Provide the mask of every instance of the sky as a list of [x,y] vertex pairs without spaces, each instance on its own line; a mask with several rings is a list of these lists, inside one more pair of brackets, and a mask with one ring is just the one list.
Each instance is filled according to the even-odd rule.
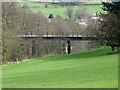
[[[59,1],[66,2],[70,2],[77,1],[81,2],[90,1],[94,1],[92,0],[16,0],[19,1],[34,1],[47,2],[51,2],[55,1],[55,2]],[[100,2],[103,1],[109,1],[111,0],[95,0],[93,0],[97,2],[100,1]],[[120,0],[112,0],[111,1],[116,2],[120,1]]]

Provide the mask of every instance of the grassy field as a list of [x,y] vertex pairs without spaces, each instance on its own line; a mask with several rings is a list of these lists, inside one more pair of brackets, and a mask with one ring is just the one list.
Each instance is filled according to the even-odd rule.
[[3,88],[8,88],[12,87],[17,88],[23,87],[30,88],[117,88],[118,86],[118,55],[105,55],[111,50],[108,48],[100,48],[100,49],[82,53],[67,55],[61,55],[45,57],[45,58],[31,60],[26,62],[22,62],[18,64],[10,64],[6,66],[3,67]]
[[[26,3],[26,4],[31,7],[32,6],[39,6],[42,8],[30,8],[30,10],[34,13],[40,12],[47,17],[48,17],[51,12],[54,16],[57,16],[58,15],[64,18],[67,18],[66,13],[65,13],[67,9],[67,7],[62,7],[58,5],[59,6],[56,5],[48,4],[48,8],[44,8],[44,4],[46,3],[37,3],[31,2],[33,3],[30,2]],[[103,12],[101,8],[102,5],[83,5],[83,8],[85,8],[89,11],[88,12],[95,14],[97,12]],[[80,7],[78,6],[71,6],[73,9],[75,14],[75,11]],[[20,3],[22,5],[25,3]],[[58,8],[55,8],[56,7]]]
[[[67,7],[62,7],[58,8],[31,8],[31,10],[35,13],[40,12],[46,16],[47,18],[51,12],[54,16],[56,16],[58,15],[64,18],[68,18],[67,17],[66,13]],[[85,6],[83,7],[87,8],[88,11],[92,13],[100,12],[103,11],[99,8],[101,8],[101,5],[92,5],[94,6],[91,5],[89,6]],[[75,14],[75,11],[80,7],[77,6],[73,6],[75,7],[72,7],[74,11]]]

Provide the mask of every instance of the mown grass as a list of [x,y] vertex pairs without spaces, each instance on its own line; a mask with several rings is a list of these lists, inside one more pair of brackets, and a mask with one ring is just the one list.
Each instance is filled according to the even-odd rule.
[[23,63],[15,64],[10,64],[6,66],[3,67],[3,87],[6,88],[18,88],[22,87],[27,88],[117,88],[118,86],[118,55],[105,55],[111,50],[108,48],[100,48],[100,49],[82,53],[67,55],[63,55],[51,56],[40,59],[34,59]]
[[95,57],[107,55],[110,51],[111,53],[111,51],[110,47],[102,47],[96,50],[92,50],[88,51],[75,54],[67,55],[69,54],[66,55],[62,54],[64,55],[52,56],[43,58],[40,60],[45,60],[43,59],[48,60],[50,60],[48,61],[53,60],[65,60],[76,59],[80,58],[78,59],[82,58],[86,58]]

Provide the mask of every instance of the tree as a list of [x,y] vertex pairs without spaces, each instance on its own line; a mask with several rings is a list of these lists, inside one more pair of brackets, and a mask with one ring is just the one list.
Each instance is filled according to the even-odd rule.
[[113,13],[118,14],[120,10],[120,1],[118,2],[111,2],[113,3],[107,2],[102,2],[103,6],[102,8],[103,10],[108,12],[109,13]]
[[50,14],[48,17],[48,19],[52,19],[54,17],[53,14]]
[[117,47],[117,50],[119,50],[120,44],[120,1],[118,2],[113,2],[109,3],[111,2],[104,3],[106,2],[101,3],[103,4],[103,8],[101,8],[105,11],[107,11],[107,14],[102,14],[101,13],[100,18],[103,18],[99,20],[99,25],[100,23],[99,28],[99,30],[100,40],[102,44],[109,46],[112,48],[112,53]]
[[86,18],[90,16],[90,14],[87,9],[82,7],[81,5],[78,10],[77,8],[75,15],[75,18],[79,19]]
[[48,5],[46,4],[44,4],[44,8],[48,8]]
[[66,11],[66,15],[67,15],[69,19],[72,19],[73,15],[73,8],[72,7],[68,7]]
[[[20,34],[24,34],[25,31],[27,34],[30,29],[30,27],[31,25],[29,24],[33,22],[29,21],[31,19],[30,16],[32,16],[27,14],[29,14],[29,12],[27,8],[20,8],[19,4],[18,4],[14,2],[5,2],[3,3],[2,4],[2,10],[3,8],[2,13],[2,63],[6,63],[10,61],[22,60],[26,58],[24,57],[27,57],[29,49],[28,46],[29,48],[29,43],[19,38],[17,38],[17,35]],[[27,15],[28,15],[27,18],[24,17]],[[25,7],[27,7],[26,5]]]
[[7,63],[10,59],[11,54],[12,50],[11,52],[11,47],[14,42],[11,40],[16,40],[16,33],[19,26],[18,22],[19,20],[19,18],[17,17],[19,17],[17,9],[17,7],[16,3],[10,3],[12,2],[7,3],[9,2],[5,3],[5,1],[2,5],[2,10],[3,8],[2,13],[2,57],[3,63]]

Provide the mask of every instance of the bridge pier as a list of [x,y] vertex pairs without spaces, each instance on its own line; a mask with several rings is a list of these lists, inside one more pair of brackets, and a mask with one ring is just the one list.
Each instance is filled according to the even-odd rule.
[[63,44],[63,54],[70,54],[71,52],[71,44],[70,40],[68,40],[64,43]]
[[71,44],[70,40],[67,40],[67,49],[69,55],[71,52]]

